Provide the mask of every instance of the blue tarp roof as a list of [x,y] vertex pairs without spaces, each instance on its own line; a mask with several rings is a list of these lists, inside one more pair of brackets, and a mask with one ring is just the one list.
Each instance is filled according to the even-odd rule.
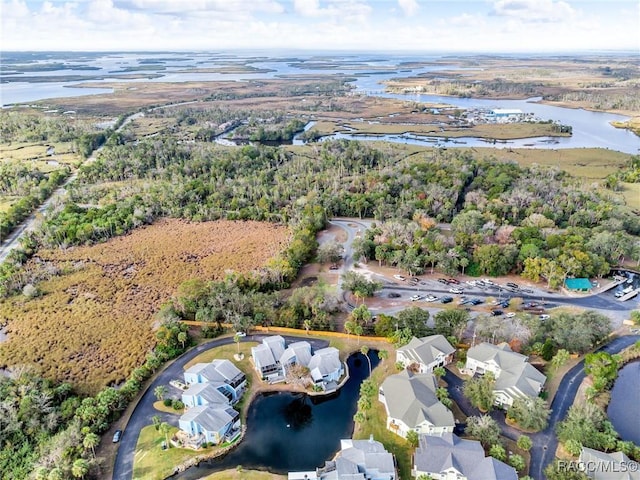
[[565,280],[565,285],[568,289],[575,290],[588,290],[592,288],[592,285],[588,278],[574,278]]

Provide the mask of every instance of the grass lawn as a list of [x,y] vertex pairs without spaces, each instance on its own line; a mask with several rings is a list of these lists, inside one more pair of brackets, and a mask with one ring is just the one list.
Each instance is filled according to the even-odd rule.
[[[133,479],[156,480],[154,479],[163,480],[174,473],[175,466],[194,456],[195,452],[189,449],[171,448],[166,450],[162,450],[161,445],[164,440],[164,436],[151,425],[142,429],[137,443],[134,457],[133,472]],[[178,429],[174,427],[169,433],[169,437],[175,434]]]
[[217,472],[203,478],[202,480],[286,480],[288,476],[274,474],[267,472],[248,470],[243,470],[232,469],[219,472]]
[[628,206],[633,209],[640,210],[640,183],[622,183],[623,187],[622,194]]

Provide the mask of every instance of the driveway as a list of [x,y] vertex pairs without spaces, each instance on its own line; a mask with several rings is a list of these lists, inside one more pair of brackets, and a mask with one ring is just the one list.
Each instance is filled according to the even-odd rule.
[[[553,462],[558,443],[555,433],[555,425],[565,417],[568,410],[574,402],[579,387],[585,376],[583,360],[566,373],[551,405],[552,412],[549,419],[549,426],[544,430],[537,433],[527,434],[534,444],[530,451],[531,457],[529,475],[536,480],[544,480],[543,472],[546,466]],[[472,406],[462,392],[464,382],[447,369],[444,379],[447,383],[450,398],[456,402],[466,416],[475,416],[481,414],[478,409]],[[640,335],[630,335],[617,338],[598,350],[610,353],[616,353],[640,340]],[[504,436],[515,441],[523,433],[505,423],[505,413],[500,410],[494,410],[489,415],[499,423]]]
[[[166,385],[171,393],[175,388],[169,385],[170,380],[179,379],[183,381],[184,365],[202,353],[216,347],[233,343],[233,337],[225,337],[209,341],[190,350],[175,360],[160,373],[147,388],[137,404],[127,424],[123,430],[123,434],[116,455],[112,479],[117,480],[130,480],[133,475],[133,465],[135,450],[140,431],[146,426],[151,425],[153,416],[158,415],[161,419],[177,427],[177,416],[160,412],[153,407],[153,403],[157,400],[154,394],[155,386]],[[304,339],[309,342],[314,350],[328,346],[328,341],[305,338]],[[245,337],[242,341],[260,341],[269,335],[258,334]],[[284,336],[286,342],[299,341],[301,337]]]

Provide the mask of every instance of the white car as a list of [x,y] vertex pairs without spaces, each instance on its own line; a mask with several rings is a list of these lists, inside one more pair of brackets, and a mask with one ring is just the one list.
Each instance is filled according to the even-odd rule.
[[516,316],[517,315],[513,312],[510,312],[505,315],[506,318],[512,318]]
[[546,320],[550,318],[550,315],[544,314],[540,315],[539,314],[539,319],[544,320]]
[[412,301],[417,301],[421,299],[422,298],[421,296],[416,294],[416,295],[411,296],[410,299]]
[[430,295],[425,298],[425,301],[429,302],[433,302],[437,300],[437,297],[432,295]]
[[459,288],[456,287],[449,289],[450,294],[451,293],[458,294],[462,294],[463,292],[463,290]]
[[236,332],[234,336],[241,337],[246,337],[246,333],[244,332]]
[[403,276],[401,275],[393,275],[393,279],[394,278],[398,280],[404,281],[407,279]]

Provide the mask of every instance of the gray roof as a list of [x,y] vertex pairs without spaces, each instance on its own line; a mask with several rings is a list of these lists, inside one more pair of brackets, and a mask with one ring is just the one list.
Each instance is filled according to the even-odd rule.
[[[350,440],[352,439],[341,440],[341,449],[336,460],[336,465],[340,480],[347,480],[363,478],[362,476],[343,476],[339,474],[341,470],[352,475],[355,473],[366,473],[366,478],[395,478],[395,468],[392,454],[386,451],[384,447],[381,443],[370,438],[369,440]],[[357,466],[357,470],[346,466],[350,463]]]
[[187,390],[183,394],[183,396],[197,396],[201,397],[209,404],[214,404],[229,405],[229,399],[216,388],[223,382],[215,382],[213,383],[201,383],[191,384]]
[[429,373],[416,374],[404,369],[404,371],[387,377],[381,386],[390,417],[401,420],[410,428],[414,428],[426,422],[438,427],[454,426],[455,422],[452,412],[443,405],[436,397],[437,382],[434,375]]
[[492,360],[500,367],[500,373],[497,378],[494,390],[503,391],[512,397],[519,397],[523,394],[529,396],[537,396],[541,387],[546,381],[546,376],[539,371],[528,362],[528,357],[512,351],[508,344],[504,343],[496,345],[484,342],[469,349],[466,357],[486,363]]
[[285,341],[283,337],[279,335],[274,335],[267,337],[263,338],[262,343],[270,348],[275,359],[279,359],[284,351],[285,347]]
[[[583,447],[580,456],[580,461],[591,468],[591,470],[584,472],[590,478],[597,480],[640,480],[640,474],[638,462],[632,462],[623,452],[613,452],[608,454],[603,452]],[[623,464],[625,468],[622,468]]]
[[298,341],[290,344],[280,357],[280,364],[285,365],[291,363],[295,360],[295,363],[307,367],[311,359],[311,345],[306,341]]
[[214,367],[215,367],[217,372],[226,380],[232,380],[239,377],[245,374],[238,368],[228,359],[216,359],[211,362]]
[[309,362],[308,367],[311,370],[317,369],[322,376],[327,375],[340,369],[342,365],[339,356],[339,351],[333,347],[327,347],[322,349],[316,350],[314,354]]
[[503,343],[496,345],[485,342],[468,349],[467,357],[487,364],[491,359],[502,369],[506,369],[510,367],[515,366],[528,361],[528,358],[524,355],[512,351],[507,343]]
[[196,374],[200,374],[207,382],[222,382],[229,381],[244,376],[243,372],[236,367],[233,363],[228,360],[217,359],[209,363],[197,363],[185,371],[185,373]]
[[277,364],[272,351],[267,344],[260,344],[251,348],[252,356],[255,364],[258,368],[262,368]]
[[513,398],[522,397],[522,394],[531,397],[536,397],[539,393],[546,380],[547,377],[529,363],[523,363],[507,369],[503,369],[496,380],[494,390],[507,392]]
[[411,341],[406,345],[398,349],[397,352],[402,352],[406,358],[410,359],[415,362],[428,365],[435,361],[440,354],[446,356],[456,351],[443,335],[434,335],[421,338],[413,337]]
[[205,430],[211,432],[215,432],[219,431],[228,424],[236,419],[239,415],[237,411],[230,407],[212,406],[207,405],[193,407],[188,410],[181,416],[180,421],[194,422],[200,425]]
[[414,454],[414,465],[419,472],[440,473],[453,468],[470,480],[517,480],[517,474],[514,468],[492,458],[486,458],[481,444],[477,441],[461,439],[452,433],[447,433],[440,436],[421,435],[419,445]]

